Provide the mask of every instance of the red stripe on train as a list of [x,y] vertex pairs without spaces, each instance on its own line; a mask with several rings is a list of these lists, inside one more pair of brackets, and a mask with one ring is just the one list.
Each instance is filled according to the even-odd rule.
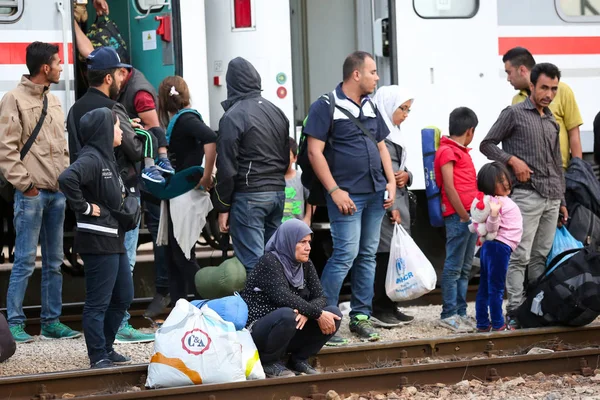
[[[10,64],[15,65],[22,64],[26,64],[26,48],[31,43],[0,43],[0,64]],[[69,64],[73,64],[73,47],[71,42],[68,46],[69,54]],[[63,57],[63,43],[52,43],[59,46],[59,57]]]
[[591,36],[587,37],[501,37],[498,39],[499,49],[499,55],[503,55],[512,48],[519,46],[527,48],[532,54],[555,55],[573,55],[600,54],[600,36]]

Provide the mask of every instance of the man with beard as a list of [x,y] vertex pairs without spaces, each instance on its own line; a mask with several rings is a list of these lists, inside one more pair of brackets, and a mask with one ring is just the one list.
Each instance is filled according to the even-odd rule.
[[17,87],[4,95],[0,103],[0,171],[8,182],[15,188],[14,199],[14,223],[16,234],[14,266],[11,271],[7,295],[7,315],[11,334],[18,344],[35,340],[24,330],[26,319],[23,309],[23,302],[29,278],[34,271],[38,243],[41,243],[42,257],[42,278],[41,287],[42,301],[41,320],[42,324],[41,335],[44,339],[77,338],[82,335],[59,322],[62,305],[62,281],[61,266],[63,259],[63,227],[66,199],[59,190],[58,177],[68,166],[68,151],[64,133],[64,116],[59,99],[49,92],[50,85],[59,83],[62,68],[57,45],[34,41],[26,48],[26,64],[30,75],[23,75]]
[[[125,77],[122,71],[132,66],[120,62],[119,56],[112,47],[101,47],[94,50],[88,58],[88,68],[87,75],[90,87],[84,96],[75,102],[69,113],[67,121],[67,128],[69,135],[69,144],[71,163],[75,161],[81,146],[79,138],[79,122],[82,116],[88,112],[101,107],[106,107],[114,111],[121,121],[121,127],[123,131],[122,144],[115,148],[115,154],[123,182],[130,194],[140,198],[138,163],[146,156],[145,152],[154,145],[153,155],[156,151],[156,141],[151,133],[140,129],[141,125],[135,120],[128,124],[130,120],[124,106],[116,101]],[[127,331],[128,341],[136,343],[147,342],[154,340],[154,335],[141,333],[125,323],[124,327]],[[125,233],[125,245],[128,255],[136,253],[139,230],[135,229]]]
[[[564,197],[565,189],[559,134],[560,129],[555,117],[549,107],[557,94],[561,73],[555,65],[548,63],[535,64],[531,71],[529,88],[531,94],[522,102],[504,109],[480,145],[480,151],[490,159],[507,165],[512,173],[513,190],[511,198],[518,205],[523,217],[523,229],[522,240],[510,258],[506,282],[508,301],[507,307],[508,323],[511,329],[518,328],[518,322],[514,315],[523,298],[525,270],[528,273],[528,282],[534,282],[545,270],[546,259],[553,244],[557,223],[567,222],[568,216]],[[502,148],[498,147],[498,143],[502,143]]]

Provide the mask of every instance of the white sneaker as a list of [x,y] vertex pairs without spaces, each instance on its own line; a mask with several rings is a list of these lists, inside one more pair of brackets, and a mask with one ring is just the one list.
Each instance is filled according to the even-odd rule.
[[460,322],[466,327],[470,328],[471,331],[475,330],[477,325],[475,320],[473,318],[466,315],[464,316],[459,316],[459,322]]
[[439,320],[438,324],[443,327],[451,330],[458,333],[462,333],[467,332],[473,328],[465,326],[461,319],[458,315],[455,315],[450,317]]

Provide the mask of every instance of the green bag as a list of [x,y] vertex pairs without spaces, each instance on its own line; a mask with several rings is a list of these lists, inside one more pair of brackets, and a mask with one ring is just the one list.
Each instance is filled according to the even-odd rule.
[[200,269],[195,276],[195,285],[198,292],[203,299],[215,299],[233,295],[236,292],[244,290],[246,279],[246,269],[236,257],[223,261],[219,266],[211,266]]

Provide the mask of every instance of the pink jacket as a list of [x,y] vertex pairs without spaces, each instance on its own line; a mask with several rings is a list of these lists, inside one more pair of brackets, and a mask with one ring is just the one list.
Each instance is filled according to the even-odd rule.
[[523,229],[523,222],[520,210],[516,203],[508,197],[498,197],[502,204],[500,211],[499,216],[495,217],[489,216],[486,222],[486,227],[488,232],[497,232],[497,235],[495,239],[509,246],[514,251],[520,242],[521,240]]

